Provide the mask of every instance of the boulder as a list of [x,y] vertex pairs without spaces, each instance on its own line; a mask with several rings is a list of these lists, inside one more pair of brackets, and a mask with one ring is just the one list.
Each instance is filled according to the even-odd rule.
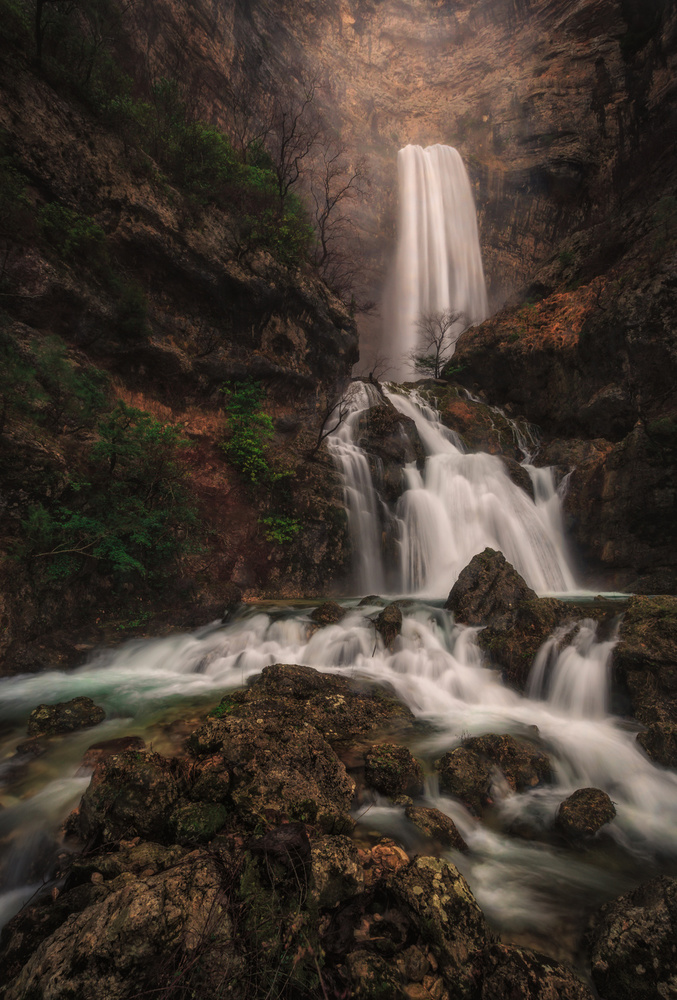
[[497,943],[487,948],[482,957],[482,986],[477,1000],[560,1000],[593,1000],[593,994],[571,969],[543,955],[524,949]]
[[388,743],[384,743],[371,748],[365,755],[365,778],[368,786],[385,795],[392,796],[403,795],[420,795],[423,791],[423,773],[419,763],[407,748]]
[[638,740],[652,759],[666,766],[677,766],[677,597],[668,596],[654,597],[637,596],[631,599],[621,623],[618,643],[613,654],[614,679],[626,690],[634,716],[648,727],[646,733],[639,733]]
[[175,840],[180,843],[205,843],[210,841],[225,824],[229,815],[228,810],[224,805],[211,802],[190,802],[180,801],[170,814],[168,822],[169,829],[172,833]]
[[402,612],[397,603],[393,603],[384,608],[380,613],[375,620],[375,627],[382,637],[385,647],[392,649],[395,638],[400,634],[402,627]]
[[95,726],[102,722],[105,718],[105,711],[94,703],[90,698],[84,696],[75,698],[67,702],[52,704],[40,704],[29,716],[27,731],[29,736],[52,735],[71,732]]
[[170,814],[185,790],[186,783],[177,760],[167,758],[157,753],[144,753],[128,750],[100,761],[96,767],[89,786],[82,799],[77,820],[77,828],[83,839],[96,841],[105,840],[110,841],[139,836],[145,839],[164,841],[174,838],[168,824]]
[[534,486],[532,479],[527,470],[513,458],[502,454],[501,460],[509,477],[513,483],[527,494],[532,501],[535,499]]
[[487,547],[482,553],[477,554],[461,572],[448,597],[444,607],[453,613],[458,622],[469,625],[486,625],[508,612],[513,612],[521,601],[535,599],[536,595],[502,554]]
[[405,811],[406,817],[428,838],[439,843],[442,847],[455,849],[462,852],[466,852],[468,847],[458,830],[452,819],[436,808],[408,806]]
[[527,740],[505,735],[489,734],[464,740],[460,746],[448,752],[435,762],[442,790],[459,799],[476,815],[480,815],[485,808],[493,803],[492,789],[495,771],[499,771],[513,792],[522,792],[552,780],[552,766],[547,755]]
[[605,825],[613,820],[616,815],[616,810],[608,794],[598,788],[585,788],[577,790],[560,804],[555,819],[555,828],[570,840],[580,840],[594,836]]
[[347,610],[334,601],[327,601],[322,604],[313,610],[310,616],[312,621],[322,626],[338,623],[347,614]]
[[677,996],[677,877],[659,876],[603,906],[592,919],[588,934],[593,980],[603,1000],[654,1000]]
[[232,715],[243,718],[284,721],[290,729],[307,722],[311,724],[333,745],[341,745],[356,737],[366,737],[390,731],[402,732],[413,726],[414,718],[410,710],[395,699],[385,694],[382,688],[360,680],[320,672],[309,667],[285,664],[275,664],[265,668],[246,690],[233,693],[225,698],[215,713]]
[[384,398],[383,403],[371,407],[359,420],[357,444],[368,454],[373,479],[379,490],[388,501],[395,502],[404,490],[403,468],[405,464],[415,462],[421,467],[425,460],[425,453],[414,420],[399,412],[393,404]]
[[387,890],[391,904],[401,910],[432,951],[447,984],[455,990],[454,996],[465,997],[471,994],[476,973],[474,966],[481,951],[495,939],[466,881],[457,868],[446,860],[428,857],[419,857],[387,879]]
[[270,717],[247,719],[229,715],[210,719],[188,739],[186,748],[198,760],[220,756],[230,781],[229,798],[233,808],[247,827],[271,827],[286,819],[310,824],[327,833],[340,833],[351,830],[354,824],[349,813],[355,785],[329,745],[315,727],[306,722],[292,728],[284,721]]
[[493,620],[488,626],[478,633],[478,645],[490,656],[492,663],[502,668],[504,680],[513,687],[521,691],[525,688],[533,661],[540,648],[560,625],[574,621],[579,614],[571,605],[553,598],[539,598],[535,596],[521,601],[515,608]]
[[141,751],[146,747],[145,741],[140,736],[126,736],[98,742],[90,746],[86,751],[82,759],[81,769],[92,769],[102,760],[126,750]]
[[241,963],[234,946],[232,924],[223,897],[223,870],[216,860],[200,851],[189,855],[172,868],[153,875],[137,876],[127,871],[104,886],[93,886],[89,904],[68,918],[39,945],[4,993],[5,1000],[23,1000],[30,995],[59,1000],[78,995],[93,1000],[110,1000],[175,986],[177,972],[181,969],[181,986],[194,995],[217,995],[223,983],[236,975]]
[[354,842],[345,836],[325,836],[314,840],[311,846],[311,863],[315,898],[320,907],[327,909],[352,898],[362,892],[365,882],[364,870],[360,862],[359,850]]

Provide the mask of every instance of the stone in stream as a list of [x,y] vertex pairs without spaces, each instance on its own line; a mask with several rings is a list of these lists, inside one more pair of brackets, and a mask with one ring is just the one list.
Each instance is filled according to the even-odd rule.
[[52,704],[40,704],[29,716],[27,731],[29,736],[51,735],[67,733],[95,726],[102,722],[105,718],[105,712],[101,707],[96,705],[90,698],[82,696],[73,699],[67,702]]
[[313,622],[322,626],[338,623],[347,614],[347,610],[334,601],[327,601],[322,604],[313,610],[310,616]]
[[387,648],[392,648],[395,638],[400,634],[402,627],[402,612],[397,603],[392,603],[385,608],[380,613],[375,620],[375,628],[381,634],[384,644]]
[[81,763],[81,770],[92,769],[102,760],[126,750],[140,751],[145,749],[146,745],[144,740],[138,736],[126,736],[98,742],[92,745],[86,750]]
[[405,810],[405,815],[426,837],[437,842],[444,847],[453,848],[462,852],[468,852],[468,847],[451,818],[436,808],[409,806]]
[[444,605],[445,609],[453,612],[457,622],[473,626],[486,625],[509,612],[513,612],[521,601],[533,599],[537,596],[510,563],[505,558],[503,554],[487,547],[482,553],[478,553],[461,572]]
[[365,756],[365,778],[368,786],[385,795],[391,796],[404,795],[420,795],[423,791],[423,773],[419,763],[407,748],[390,743],[383,743],[369,749]]
[[604,905],[591,920],[588,935],[593,979],[600,996],[606,1000],[664,1000],[677,996],[677,877],[659,876]]
[[569,839],[574,841],[592,837],[605,825],[613,820],[616,815],[616,810],[608,794],[598,788],[583,788],[577,790],[560,804],[555,819],[555,828]]
[[527,740],[516,738],[510,735],[487,734],[479,737],[469,737],[459,746],[446,753],[434,763],[439,774],[440,786],[443,791],[459,799],[476,815],[481,815],[486,807],[493,804],[492,789],[495,779],[495,770],[499,770],[512,792],[522,792],[552,780],[552,766],[547,755]]

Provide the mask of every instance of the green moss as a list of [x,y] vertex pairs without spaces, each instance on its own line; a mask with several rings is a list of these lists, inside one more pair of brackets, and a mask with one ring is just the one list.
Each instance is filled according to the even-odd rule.
[[228,813],[226,807],[217,803],[197,802],[199,803],[184,803],[173,811],[170,822],[174,834],[178,842],[206,842],[212,839],[227,821]]

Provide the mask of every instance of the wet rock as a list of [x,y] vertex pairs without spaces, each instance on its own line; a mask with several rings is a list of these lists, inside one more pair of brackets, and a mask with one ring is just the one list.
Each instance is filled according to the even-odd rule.
[[673,997],[677,990],[677,878],[661,875],[607,904],[592,918],[588,936],[590,949],[593,981],[603,1000],[650,1000]]
[[125,751],[100,762],[82,799],[77,822],[79,833],[86,840],[117,840],[137,836],[164,841],[171,837],[168,822],[169,815],[186,787],[178,762],[156,753],[143,753],[136,751]]
[[439,773],[440,785],[443,790],[459,799],[476,815],[481,815],[482,811],[493,802],[492,786],[495,780],[495,772],[499,771],[513,792],[525,791],[551,779],[552,769],[548,756],[528,741],[510,736],[489,734],[484,736],[470,738],[435,762],[435,766]]
[[455,988],[459,997],[470,993],[475,974],[473,966],[481,951],[495,939],[465,879],[455,867],[445,860],[426,857],[419,857],[387,880],[387,889],[392,903],[404,912],[433,953],[448,986]]
[[361,857],[365,876],[365,883],[368,887],[386,876],[393,874],[409,864],[409,857],[401,847],[389,838],[383,838],[367,852],[363,852],[365,857]]
[[75,913],[39,945],[4,994],[6,1000],[23,1000],[28,996],[48,996],[53,999],[84,995],[90,1000],[107,1000],[170,986],[179,968],[183,968],[182,987],[200,989],[208,996],[236,973],[240,963],[233,944],[232,926],[222,893],[223,871],[218,863],[199,851],[184,858],[176,867],[148,877],[139,877],[126,872],[107,884],[93,887],[88,905],[80,912]]
[[342,620],[348,612],[337,603],[332,601],[327,601],[313,610],[310,616],[313,621],[323,626],[336,623]]
[[388,602],[382,598],[377,595],[368,595],[361,599],[357,607],[372,606],[379,606],[384,607]]
[[580,616],[574,607],[556,599],[535,597],[520,602],[516,608],[496,619],[478,633],[478,644],[489,655],[492,662],[501,667],[505,681],[520,691],[525,688],[533,661],[540,648],[560,625],[573,621]]
[[535,499],[533,482],[527,470],[514,459],[508,456],[502,455],[501,460],[512,482],[526,493],[532,501]]
[[146,743],[140,736],[127,736],[98,742],[92,745],[86,750],[81,763],[81,768],[86,770],[94,768],[102,760],[126,750],[141,751],[145,749]]
[[386,499],[395,502],[404,490],[403,469],[405,464],[415,462],[422,466],[425,460],[425,454],[414,420],[398,411],[390,401],[384,399],[382,403],[372,407],[360,418],[358,434],[358,445],[366,451],[369,458],[373,477],[380,491]]
[[95,726],[104,720],[105,716],[104,710],[87,697],[78,697],[67,702],[52,704],[41,704],[33,711],[29,717],[27,729],[29,736],[51,735],[71,732]]
[[375,621],[375,628],[381,634],[384,643],[386,647],[391,649],[395,639],[401,632],[402,624],[402,612],[399,606],[395,603],[387,606],[377,617]]
[[628,694],[634,715],[648,727],[647,732],[639,734],[638,740],[652,759],[666,766],[677,766],[676,744],[677,740],[677,596],[645,597],[638,596],[631,599],[621,623],[619,641],[613,653],[613,669],[615,678]]
[[210,719],[188,739],[188,751],[198,759],[220,755],[230,778],[230,802],[248,827],[277,825],[287,819],[315,825],[328,834],[352,830],[353,824],[349,813],[355,785],[329,745],[312,725],[303,722],[293,729],[284,721],[272,718],[246,719],[229,715],[219,719]]
[[444,847],[452,848],[462,852],[468,851],[468,847],[451,818],[435,808],[409,806],[405,811],[406,817],[427,837],[439,843]]
[[326,836],[313,841],[311,849],[311,860],[314,890],[318,904],[323,908],[328,909],[357,895],[363,890],[365,882],[364,871],[360,862],[360,852],[356,845],[346,836]]
[[321,673],[307,666],[276,664],[265,668],[246,691],[234,693],[230,698],[228,714],[253,719],[283,720],[289,728],[293,728],[306,722],[312,724],[332,745],[344,744],[355,738],[388,731],[404,731],[413,724],[414,718],[410,710],[376,686],[342,676]]
[[420,765],[407,748],[393,744],[381,744],[370,749],[365,756],[365,777],[368,786],[387,796],[408,795],[420,795],[423,791],[423,773]]
[[613,820],[616,815],[616,809],[606,792],[596,788],[584,788],[577,790],[560,804],[555,821],[556,828],[569,839],[576,840],[592,837],[605,825]]
[[483,552],[476,555],[462,571],[452,589],[444,606],[446,610],[452,611],[457,621],[469,625],[486,625],[508,612],[513,612],[518,604],[522,601],[536,598],[536,594],[530,589],[511,564],[507,562],[503,554],[487,547]]
[[15,754],[13,759],[20,758],[24,761],[35,759],[44,755],[49,749],[48,744],[35,738],[24,741],[15,748]]
[[487,948],[482,958],[482,982],[479,1000],[563,1000],[594,1000],[590,990],[575,974],[571,969],[540,954],[523,949],[496,943]]

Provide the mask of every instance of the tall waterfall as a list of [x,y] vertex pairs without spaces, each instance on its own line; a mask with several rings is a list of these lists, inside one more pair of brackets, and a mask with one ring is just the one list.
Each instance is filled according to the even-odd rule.
[[[488,546],[500,550],[536,592],[543,593],[574,591],[575,580],[567,558],[559,515],[559,502],[550,471],[526,466],[534,481],[534,500],[510,478],[500,457],[482,453],[468,454],[459,437],[442,424],[437,413],[415,389],[406,394],[385,388],[384,399],[373,385],[358,385],[349,399],[353,411],[329,444],[342,471],[355,559],[355,586],[358,593],[375,593],[385,586],[390,592],[438,598],[446,596],[462,569],[476,553]],[[427,457],[422,470],[412,462],[402,469],[404,489],[395,506],[380,499],[370,473],[370,462],[357,441],[360,419],[373,404],[388,402],[413,421]]]
[[425,149],[410,144],[398,153],[399,195],[399,232],[395,265],[385,306],[388,353],[395,365],[395,378],[402,381],[412,376],[407,358],[417,347],[418,334],[416,325],[422,314],[450,310],[462,312],[468,325],[480,322],[489,314],[473,196],[468,176],[459,153],[453,147],[436,144]]

